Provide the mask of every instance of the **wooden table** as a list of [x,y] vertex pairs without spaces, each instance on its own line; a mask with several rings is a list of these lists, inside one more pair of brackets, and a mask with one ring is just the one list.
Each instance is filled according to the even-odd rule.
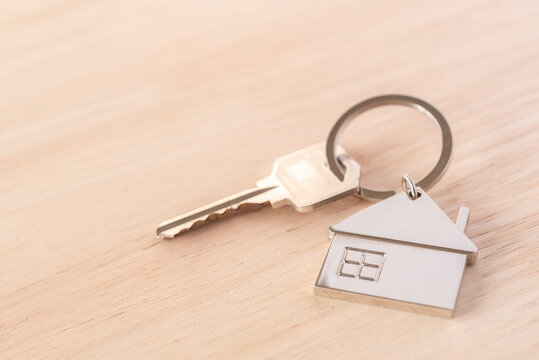
[[[482,359],[535,358],[539,349],[538,184],[539,166],[539,7],[536,1],[377,2],[247,1],[223,2],[65,1],[5,2],[0,13],[0,229],[0,354],[1,359],[105,358],[310,358]],[[423,98],[442,110],[452,127],[455,145],[451,166],[443,178],[428,193],[453,220],[462,204],[472,208],[467,234],[481,250],[477,264],[466,268],[454,318],[450,320],[313,296],[313,283],[328,246],[327,226],[370,205],[351,196],[310,213],[297,213],[290,208],[266,209],[220,221],[171,241],[156,240],[153,230],[160,221],[246,188],[271,171],[273,158],[324,140],[334,122],[346,109],[365,98],[386,93],[403,93]],[[440,142],[436,127],[417,113],[402,107],[390,107],[365,113],[348,128],[341,143],[362,166],[362,185],[398,189],[400,176],[407,171],[418,180],[430,170],[439,154]]]

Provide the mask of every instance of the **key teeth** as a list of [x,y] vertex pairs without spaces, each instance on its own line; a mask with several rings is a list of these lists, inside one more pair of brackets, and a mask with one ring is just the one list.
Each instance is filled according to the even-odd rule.
[[[247,203],[243,203],[235,204],[207,215],[195,221],[189,226],[181,226],[167,230],[163,231],[156,235],[161,239],[171,239],[184,233],[189,231],[194,228],[201,226],[210,222],[218,220],[223,217],[233,214],[242,210],[246,209],[252,210],[260,208],[268,204],[270,202],[266,202],[261,204]],[[169,232],[174,229],[174,233]]]

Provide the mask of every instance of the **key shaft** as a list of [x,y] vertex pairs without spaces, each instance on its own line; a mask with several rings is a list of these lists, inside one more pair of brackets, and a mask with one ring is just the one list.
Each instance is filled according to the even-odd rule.
[[195,227],[234,213],[246,210],[256,210],[279,199],[279,190],[278,185],[271,185],[273,186],[256,187],[241,192],[182,215],[163,222],[157,227],[156,234],[158,238],[172,238]]

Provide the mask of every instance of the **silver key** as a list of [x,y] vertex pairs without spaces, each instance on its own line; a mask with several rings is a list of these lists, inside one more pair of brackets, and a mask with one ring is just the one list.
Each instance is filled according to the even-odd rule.
[[160,238],[172,238],[195,227],[227,215],[250,209],[257,209],[270,203],[275,208],[289,204],[297,211],[304,212],[312,210],[322,205],[357,192],[359,183],[360,166],[339,147],[338,156],[346,170],[344,180],[340,181],[331,171],[326,163],[325,143],[320,143],[279,158],[275,161],[271,175],[257,182],[256,187],[241,192],[180,216],[165,221],[157,226],[156,235]]

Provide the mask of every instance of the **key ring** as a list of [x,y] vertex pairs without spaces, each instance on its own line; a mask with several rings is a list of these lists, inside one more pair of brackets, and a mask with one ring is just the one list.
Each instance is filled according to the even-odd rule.
[[[326,145],[326,154],[329,167],[334,174],[342,181],[344,178],[344,173],[339,164],[336,156],[337,146],[337,141],[341,133],[351,120],[362,113],[376,107],[387,105],[401,105],[411,107],[423,113],[433,120],[438,126],[442,135],[442,150],[439,159],[435,166],[426,177],[417,182],[417,186],[426,189],[432,185],[439,179],[446,169],[450,160],[452,151],[452,136],[448,123],[441,113],[433,106],[422,100],[411,96],[390,94],[374,97],[366,100],[352,107],[341,116],[335,124],[329,134]],[[371,200],[380,200],[385,199],[395,194],[395,191],[383,191],[367,189],[359,186],[357,196]]]

